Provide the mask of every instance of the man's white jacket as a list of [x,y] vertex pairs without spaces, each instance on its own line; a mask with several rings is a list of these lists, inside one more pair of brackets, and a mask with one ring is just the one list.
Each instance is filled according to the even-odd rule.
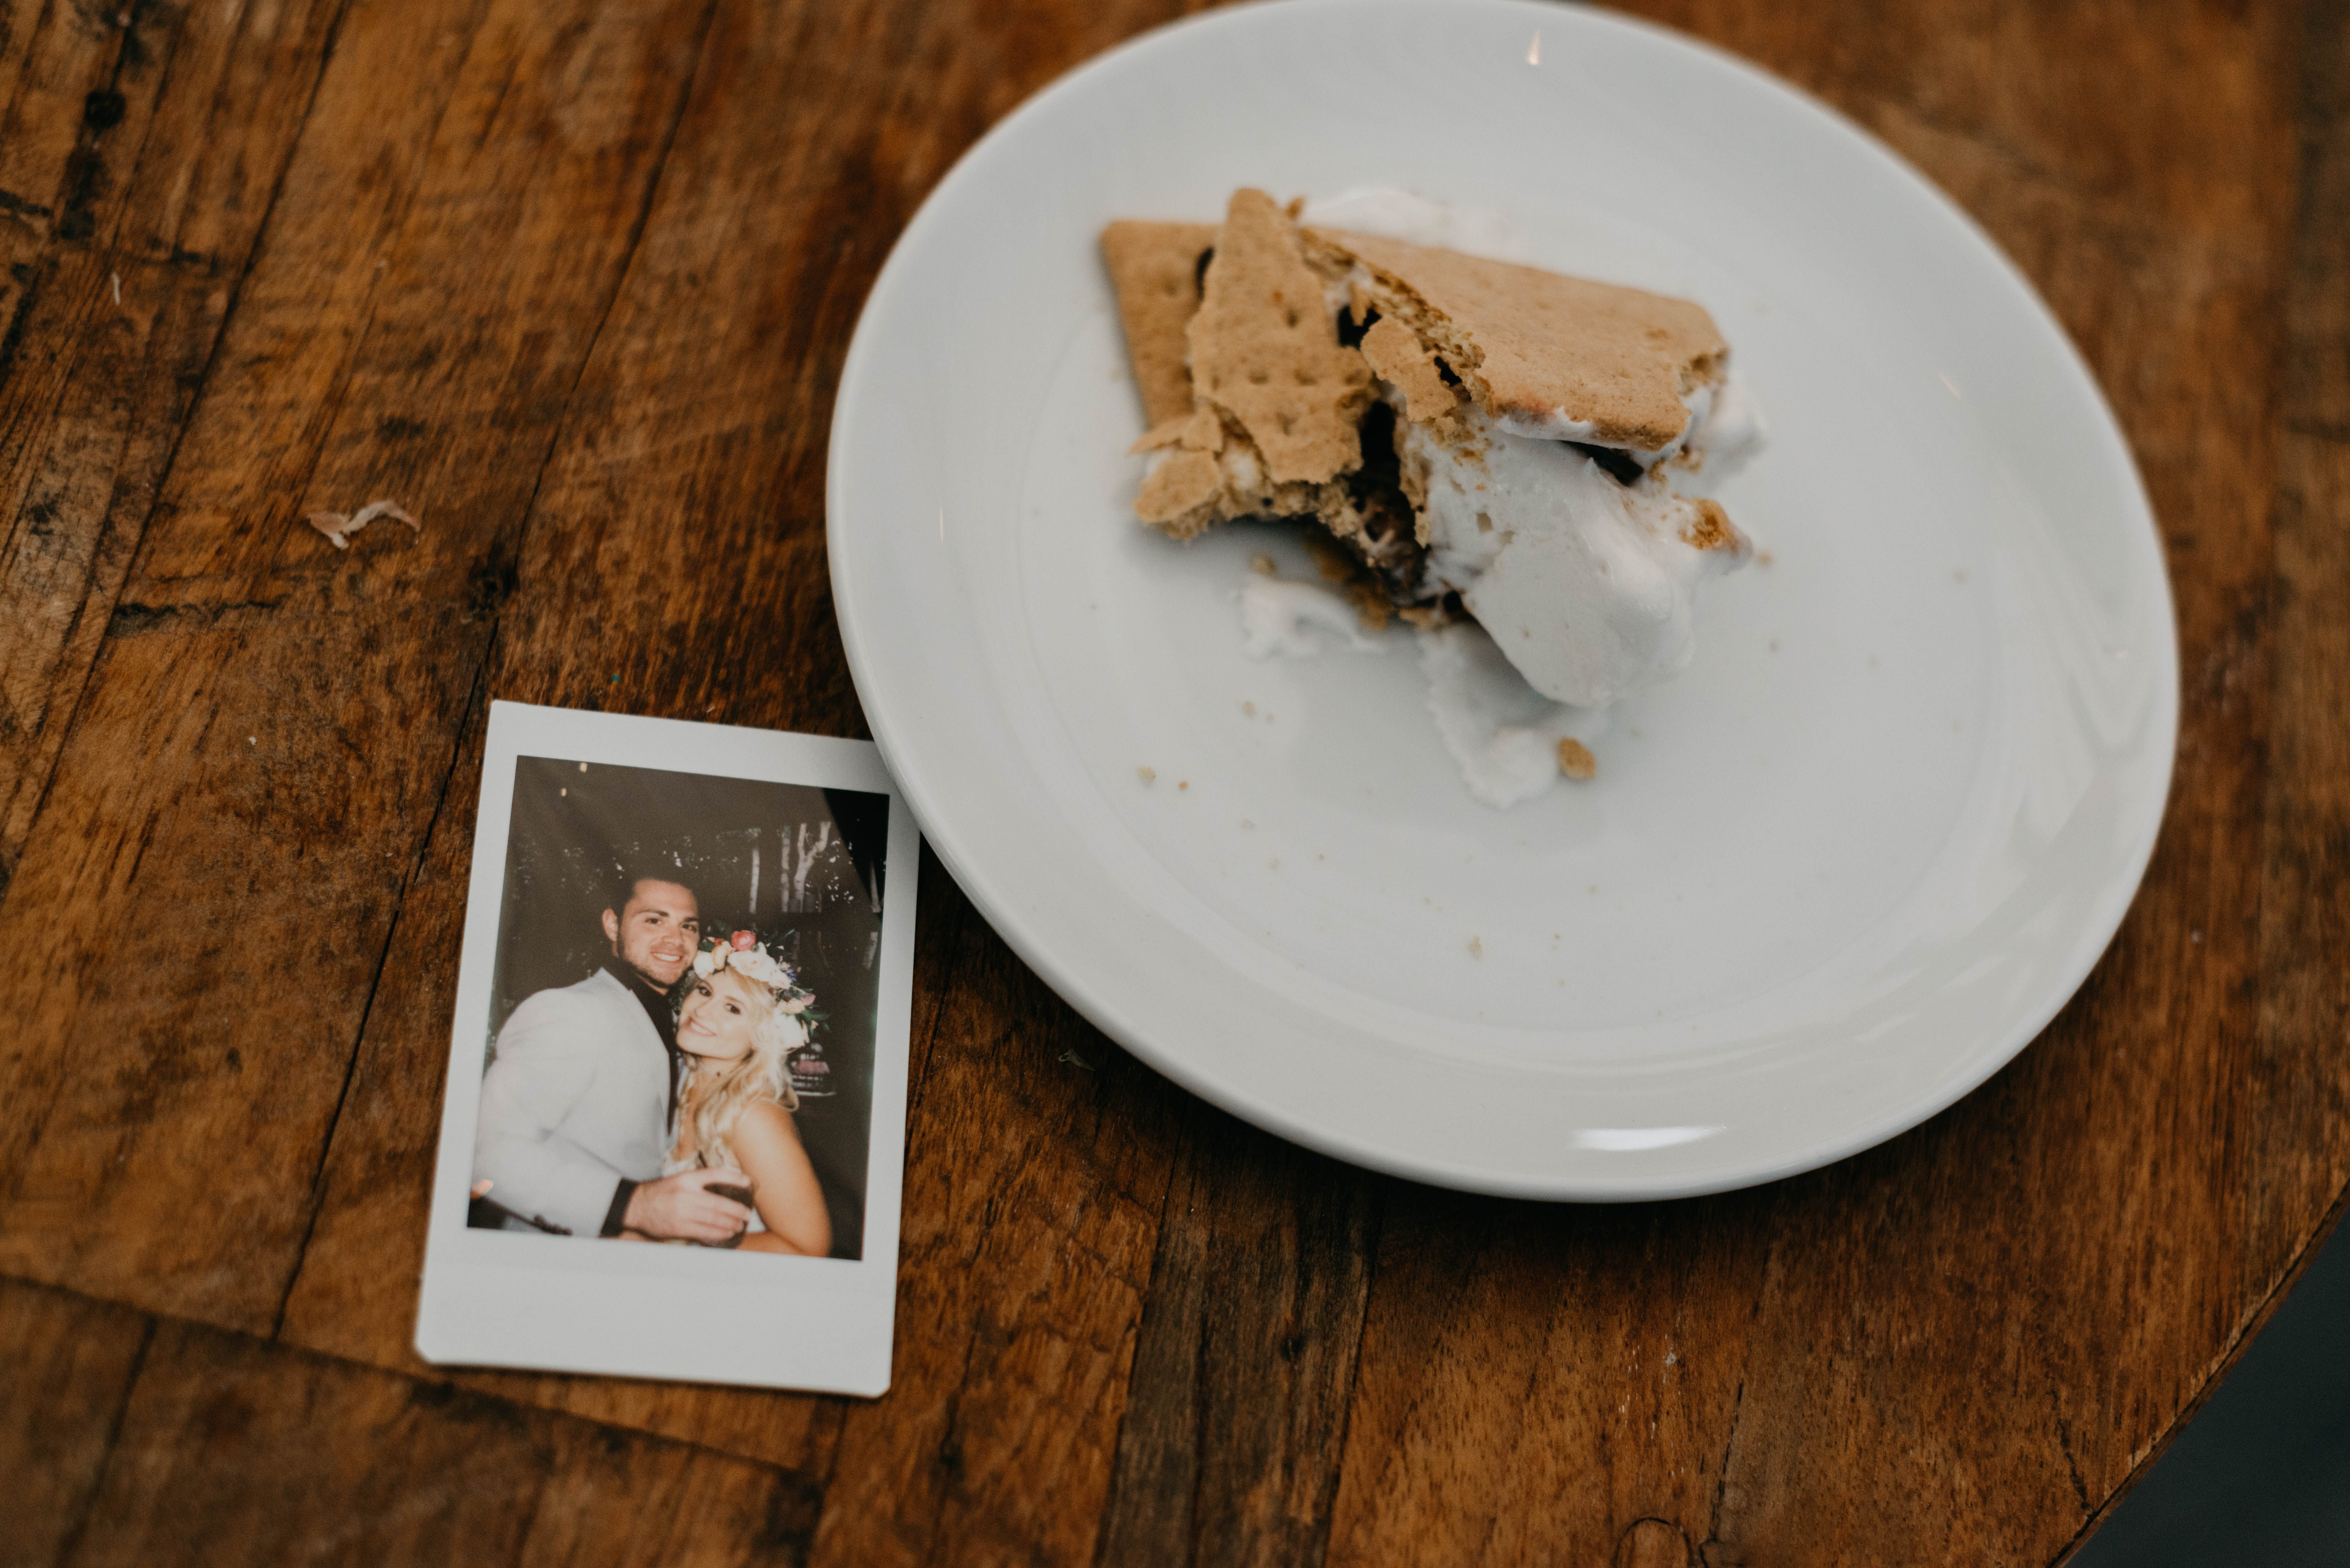
[[492,1180],[491,1199],[515,1215],[561,1227],[582,1238],[599,1235],[622,1178],[643,1181],[660,1177],[666,1149],[670,1074],[668,1052],[642,1004],[623,982],[603,970],[573,986],[537,992],[518,1005],[499,1033],[481,1096],[473,1179]]

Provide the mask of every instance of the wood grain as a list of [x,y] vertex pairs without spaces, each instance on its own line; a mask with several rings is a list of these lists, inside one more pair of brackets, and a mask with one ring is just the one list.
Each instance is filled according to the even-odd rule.
[[848,1412],[811,1563],[845,1568],[950,1562],[1087,1562],[1094,1557],[1159,1224],[1172,1172],[1174,1097],[1164,1085],[1076,1018],[1021,967],[1003,961],[1000,942],[956,896],[946,902],[948,1008],[917,1052],[918,1089],[910,1110],[896,1362],[889,1397]]
[[[2146,890],[2083,992],[2006,1073],[1925,1127],[1834,1168],[1750,1193],[1638,1209],[1563,1209],[1461,1197],[1336,1168],[1201,1107],[1107,1044],[1024,969],[931,862],[922,888],[896,1386],[882,1401],[423,1367],[409,1346],[488,700],[498,697],[863,735],[831,613],[822,535],[824,435],[849,330],[889,244],[957,155],[1024,95],[1174,4],[484,0],[100,6],[0,0],[0,1473],[28,1505],[9,1561],[1058,1563],[2054,1563],[2112,1505],[2261,1324],[2344,1204],[2350,831],[2350,5],[2068,5],[1655,0],[1644,12],[1759,60],[1861,120],[1953,194],[2031,275],[2095,369],[2138,455],[2172,559],[2187,690],[2177,780]],[[421,534],[380,525],[338,556],[299,519],[381,494],[420,514]]]
[[2255,1257],[2292,1257],[2296,1242],[2293,1217],[2339,1202],[2350,1172],[2350,1077],[2308,1043],[2350,1039],[2350,730],[2337,721],[2350,704],[2350,6],[2336,0],[2310,7],[2303,48],[2299,215],[2285,302],[2272,624],[2275,650],[2261,892],[2262,1007],[2251,1089],[2265,1137],[2253,1147],[2245,1212]]
[[1115,1480],[1097,1562],[1110,1563],[1295,1563],[1323,1559],[1344,1449],[1381,1191],[1389,1184],[1292,1147],[1204,1106],[1194,1106],[1169,1196],[1136,1348],[1133,1385],[1149,1395],[1131,1405],[1119,1434]]
[[[380,218],[354,223],[341,172],[337,114],[368,151],[383,112],[372,84],[419,74],[414,12],[390,7],[353,17],[291,171],[274,227],[137,559],[93,688],[49,784],[38,836],[0,909],[0,936],[28,954],[0,992],[40,1038],[104,1043],[98,1050],[11,1059],[5,1097],[22,1109],[0,1136],[0,1268],[226,1325],[269,1325],[312,1221],[312,1188],[399,899],[448,777],[490,639],[476,581],[519,514],[630,250],[706,15],[698,3],[633,16],[516,4],[485,17],[442,106],[420,99],[414,149],[415,200],[387,180]],[[398,369],[437,434],[426,449],[391,444],[352,471],[338,431],[354,417],[372,432],[386,418],[348,391]],[[376,530],[343,556],[298,520],[309,511],[386,492],[410,502],[427,526],[410,539]],[[123,907],[153,900],[175,911],[172,922],[144,921],[143,984],[122,989],[92,966]],[[438,277],[470,275],[487,298],[532,301],[484,324],[406,284],[411,260]],[[191,1225],[174,1178],[195,1163],[207,1169],[225,1234]],[[484,124],[502,119],[523,144],[513,160],[468,156]],[[484,258],[480,235],[494,218],[531,238]],[[425,484],[441,462],[460,460],[465,484]],[[109,758],[140,759],[128,789]],[[565,101],[565,83],[602,99]]]
[[0,129],[0,620],[11,632],[0,644],[0,885],[13,873],[140,539],[314,93],[334,7],[294,5],[256,18],[238,5],[190,10],[138,4],[110,14],[97,7],[24,7],[3,37],[24,40]]
[[554,1564],[609,1561],[701,1564],[793,1561],[814,1521],[816,1490],[806,1479],[427,1383],[360,1368],[192,1324],[166,1322],[156,1328],[82,1532],[64,1561],[78,1565],[201,1562],[255,1565],[316,1562]]
[[0,1563],[15,1568],[56,1563],[84,1525],[151,1333],[151,1323],[136,1312],[16,1282],[0,1282],[0,1342],[11,1353],[0,1362],[0,1474],[6,1477],[7,1502],[0,1513]]

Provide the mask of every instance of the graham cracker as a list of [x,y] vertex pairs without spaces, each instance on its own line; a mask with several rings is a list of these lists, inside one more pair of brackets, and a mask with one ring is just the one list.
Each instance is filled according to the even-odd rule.
[[1326,483],[1361,465],[1358,423],[1369,399],[1370,372],[1359,351],[1341,346],[1320,278],[1306,263],[1296,225],[1263,192],[1243,188],[1232,196],[1207,273],[1201,304],[1187,327],[1194,394],[1238,424],[1261,453],[1266,475],[1275,483]]
[[[1717,379],[1728,348],[1708,311],[1692,302],[1389,239],[1337,231],[1306,230],[1307,244],[1324,270],[1346,276],[1357,263],[1368,273],[1370,302],[1386,317],[1399,317],[1441,355],[1487,412],[1510,429],[1648,452],[1663,449],[1682,435],[1690,416],[1682,394]],[[1564,421],[1587,426],[1587,431],[1568,431]]]
[[1099,242],[1116,292],[1136,383],[1150,426],[1191,414],[1193,405],[1185,328],[1201,302],[1198,280],[1201,256],[1216,244],[1216,224],[1118,221],[1104,229]]
[[1376,375],[1394,385],[1406,400],[1406,416],[1415,422],[1429,423],[1454,413],[1461,400],[1436,369],[1433,355],[1422,345],[1417,335],[1396,317],[1383,316],[1367,329],[1359,349]]
[[1141,520],[1173,533],[1179,537],[1189,537],[1218,519],[1205,510],[1218,498],[1223,484],[1221,468],[1212,454],[1199,451],[1178,451],[1153,469],[1143,483],[1136,502],[1136,514]]
[[[1113,223],[1101,236],[1150,428],[1132,451],[1154,455],[1135,505],[1139,519],[1180,540],[1241,517],[1289,517],[1319,524],[1306,538],[1326,568],[1344,576],[1349,597],[1440,625],[1451,613],[1430,595],[1420,570],[1428,538],[1426,460],[1406,455],[1406,423],[1472,462],[1486,445],[1468,414],[1471,400],[1491,416],[1565,438],[1654,452],[1680,437],[1690,416],[1681,394],[1720,378],[1727,351],[1708,313],[1692,303],[1359,234],[1305,229],[1262,191],[1235,192],[1223,224]],[[1695,548],[1743,555],[1749,546],[1717,503],[1676,497],[1678,532]],[[1341,340],[1341,312],[1363,327],[1358,351]]]

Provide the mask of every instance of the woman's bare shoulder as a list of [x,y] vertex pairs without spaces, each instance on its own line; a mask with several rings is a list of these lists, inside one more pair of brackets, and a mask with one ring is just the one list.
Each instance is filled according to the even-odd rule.
[[739,1114],[734,1126],[730,1132],[730,1141],[740,1147],[749,1144],[754,1149],[776,1150],[799,1143],[792,1115],[775,1101],[762,1099],[745,1106]]

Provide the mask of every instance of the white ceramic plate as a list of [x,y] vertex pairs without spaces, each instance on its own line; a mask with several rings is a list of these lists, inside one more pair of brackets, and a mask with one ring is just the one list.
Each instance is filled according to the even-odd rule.
[[[2117,927],[2153,847],[2176,738],[2178,654],[2158,539],[2134,466],[2092,379],[2025,281],[1948,199],[1850,124],[1751,67],[1657,29],[1596,13],[1492,0],[1295,2],[1216,14],[1144,36],[1066,76],[991,131],[925,202],[875,285],[847,361],[832,431],[828,536],[837,613],[862,703],[886,758],[946,867],[1018,953],[1110,1036],[1195,1092],[1274,1132],[1358,1163],[1456,1188],[1572,1199],[1654,1198],[1734,1188],[1821,1165],[1904,1130],[1966,1094],[2029,1042],[2078,985]],[[1286,547],[1276,529],[1243,527],[1183,548],[1131,522],[1139,415],[1095,235],[1115,215],[1213,219],[1241,183],[1291,195],[1385,184],[1515,216],[1546,265],[1696,297],[1715,314],[1771,419],[1773,441],[1721,496],[1773,561],[1714,585],[1692,668],[1618,717],[1597,780],[1498,813],[1469,798],[1434,734],[1412,646],[1268,664],[1243,658],[1233,596],[1253,554]]]

